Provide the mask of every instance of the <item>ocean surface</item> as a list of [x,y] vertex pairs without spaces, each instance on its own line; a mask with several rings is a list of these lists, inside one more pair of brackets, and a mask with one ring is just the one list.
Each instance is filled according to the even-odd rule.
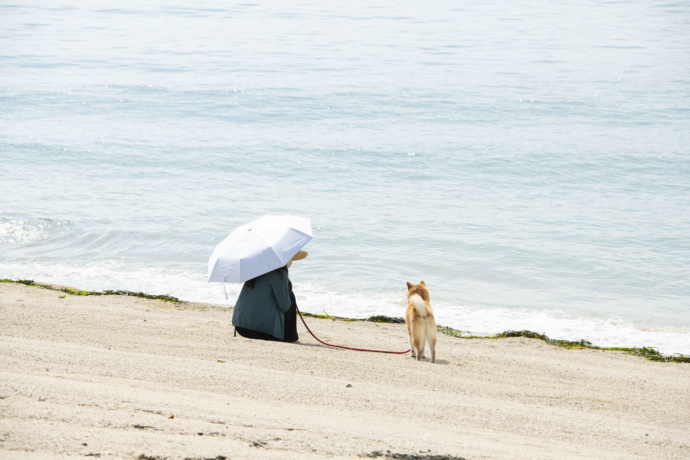
[[665,353],[690,353],[690,4],[686,2],[566,1],[485,2],[419,1],[319,2],[96,2],[90,1],[0,1],[0,278],[29,279],[92,290],[125,289],[232,306],[241,286],[228,284],[228,301],[220,284],[207,282],[207,261],[214,247],[236,227],[266,214],[292,214],[312,218],[314,234],[308,259],[295,263],[290,273],[302,311],[360,318],[375,315],[404,316],[406,281],[428,283],[438,323],[480,335],[525,328],[559,339],[588,340],[598,346],[653,346]]

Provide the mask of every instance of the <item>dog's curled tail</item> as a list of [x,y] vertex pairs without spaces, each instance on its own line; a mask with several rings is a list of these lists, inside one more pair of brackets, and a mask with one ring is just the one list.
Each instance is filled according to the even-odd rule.
[[414,294],[409,298],[410,302],[414,305],[417,312],[421,317],[425,317],[427,315],[427,311],[426,304],[420,295],[416,294]]

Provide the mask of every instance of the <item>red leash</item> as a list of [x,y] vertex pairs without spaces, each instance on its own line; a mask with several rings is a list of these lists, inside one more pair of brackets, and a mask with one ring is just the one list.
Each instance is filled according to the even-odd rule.
[[399,354],[404,354],[410,352],[410,350],[402,351],[389,351],[368,349],[348,347],[339,345],[330,344],[323,341],[316,337],[306,323],[298,307],[296,309],[304,325],[313,338],[322,344],[328,346],[357,351],[372,352],[380,353]]

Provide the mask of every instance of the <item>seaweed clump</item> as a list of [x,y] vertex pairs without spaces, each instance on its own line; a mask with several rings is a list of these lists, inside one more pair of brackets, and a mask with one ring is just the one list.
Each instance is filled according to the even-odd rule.
[[349,322],[356,321],[362,321],[357,319],[335,316],[331,315],[324,311],[324,314],[318,314],[303,312],[300,309],[300,314],[305,317],[308,317],[322,319],[329,319],[335,321],[345,321]]
[[340,317],[331,315],[325,312],[325,310],[323,314],[316,314],[304,312],[300,312],[302,316],[322,319],[328,319],[336,321],[348,321],[346,322],[359,321],[383,323],[401,324],[405,322],[403,318],[384,316],[386,315],[376,315],[368,317],[363,319]]
[[395,317],[391,317],[383,315],[377,315],[373,316],[370,316],[363,321],[382,323],[386,323],[401,324],[406,322],[403,318]]
[[509,330],[493,335],[482,337],[464,337],[467,338],[481,338],[496,339],[514,337],[522,337],[538,339],[550,344],[562,347],[568,349],[590,349],[612,351],[622,351],[632,355],[641,356],[653,361],[657,361],[683,363],[690,363],[690,356],[681,354],[667,355],[662,354],[655,347],[601,347],[594,345],[590,342],[583,339],[578,341],[570,341],[566,340],[552,339],[545,335],[526,330],[518,331]]

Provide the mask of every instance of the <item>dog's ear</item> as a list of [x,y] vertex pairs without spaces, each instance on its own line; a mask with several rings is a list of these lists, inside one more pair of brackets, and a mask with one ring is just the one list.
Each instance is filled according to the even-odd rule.
[[413,286],[410,282],[407,282],[407,286],[408,290]]
[[420,285],[422,285],[426,287],[426,285],[424,281],[422,281],[421,280]]

